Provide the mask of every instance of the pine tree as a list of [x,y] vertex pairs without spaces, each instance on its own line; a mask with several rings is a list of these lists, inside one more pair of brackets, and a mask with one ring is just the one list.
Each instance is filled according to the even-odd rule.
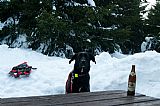
[[148,19],[146,19],[146,23],[147,27],[148,27],[146,31],[147,31],[147,34],[150,34],[156,36],[158,35],[160,31],[160,26],[159,28],[160,24],[159,21],[160,23],[159,15],[160,17],[160,2],[157,2],[156,6],[153,7],[150,11],[148,15]]
[[[7,20],[9,17],[13,17],[18,20],[18,24],[12,24],[12,28],[8,27],[5,32],[3,29],[1,33],[7,32],[13,28],[14,28],[13,33],[18,32],[18,34],[22,33],[26,33],[31,48],[35,50],[39,47],[42,42],[48,45],[46,50],[42,53],[54,55],[54,51],[59,50],[65,51],[65,46],[68,45],[74,48],[74,52],[79,52],[85,47],[94,49],[101,46],[102,51],[114,52],[120,48],[125,53],[134,53],[139,51],[141,42],[144,37],[143,26],[143,22],[140,15],[140,11],[142,11],[145,9],[140,7],[140,0],[109,0],[111,1],[103,0],[95,0],[96,7],[88,6],[88,0],[48,0],[44,1],[38,0],[12,0],[9,2],[3,2],[5,5],[0,6],[0,17],[3,22]],[[6,11],[10,10],[11,8],[11,13],[7,14]],[[21,5],[18,4],[21,2]],[[52,7],[55,6],[55,8]]]
[[160,20],[159,18],[160,14],[160,1],[158,0],[157,0],[157,4],[150,10],[148,15],[148,19],[145,20],[145,30],[144,28],[146,36],[153,37],[154,37],[155,41],[151,43],[153,43],[153,45],[155,45],[153,49],[154,49],[158,52],[160,52],[160,41],[159,43],[160,37],[160,22],[159,24]]
[[[98,7],[97,11],[98,11],[96,15],[98,16],[98,20],[99,24],[97,24],[97,28],[103,29],[103,31],[99,31],[104,33],[98,33],[101,43],[101,45],[105,51],[109,49],[109,51],[113,52],[117,48],[116,45],[120,45],[121,48],[123,53],[130,53],[139,52],[140,50],[140,45],[142,41],[143,37],[143,22],[141,18],[142,17],[140,14],[141,11],[144,11],[144,7],[140,7],[140,3],[142,3],[138,0],[114,0],[109,1],[101,0],[99,1],[95,0],[96,6]],[[138,39],[138,40],[135,39],[139,38]]]
[[13,41],[18,36],[19,32],[17,29],[17,23],[15,22],[19,21],[20,17],[20,12],[22,8],[21,5],[18,5],[24,2],[20,0],[12,0],[10,1],[1,1],[0,4],[0,20],[3,22],[5,22],[6,26],[4,27],[2,33],[3,31],[3,35],[6,35],[3,37],[10,35],[9,41],[11,42],[8,42],[8,45],[10,45]]

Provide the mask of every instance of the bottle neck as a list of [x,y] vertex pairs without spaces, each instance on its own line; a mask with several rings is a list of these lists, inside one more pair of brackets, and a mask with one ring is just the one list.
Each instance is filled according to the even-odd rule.
[[132,67],[131,72],[135,72],[135,65],[132,65]]

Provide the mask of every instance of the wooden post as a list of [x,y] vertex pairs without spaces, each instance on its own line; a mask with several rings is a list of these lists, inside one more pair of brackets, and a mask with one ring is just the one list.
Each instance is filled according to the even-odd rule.
[[136,82],[136,78],[135,65],[132,65],[132,68],[129,76],[128,83],[128,87],[127,96],[134,96],[135,94]]

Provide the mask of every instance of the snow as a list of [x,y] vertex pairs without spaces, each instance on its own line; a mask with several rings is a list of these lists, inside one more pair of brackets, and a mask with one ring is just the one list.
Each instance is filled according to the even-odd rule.
[[[147,2],[147,8],[146,6],[145,10],[149,11],[152,7],[153,9],[156,4],[156,0],[147,0],[148,4]],[[143,17],[147,19],[149,17],[147,17],[149,12],[145,12],[147,13],[143,14]],[[141,4],[144,5],[146,5],[146,3]]]
[[95,7],[96,6],[94,1],[92,0],[88,0],[88,4],[90,4],[90,5]]
[[3,22],[2,24],[0,20],[0,30],[2,30],[3,26],[4,28],[4,24]]
[[[27,35],[25,34],[21,34],[23,35],[20,35],[17,37],[18,38],[14,40],[11,46],[14,47],[28,48],[27,37]],[[2,42],[3,42],[3,41],[2,40]]]
[[148,4],[147,9],[149,9],[154,5],[156,4],[156,0],[147,0],[148,3],[149,1],[149,6]]
[[[0,98],[18,97],[37,96],[44,95],[48,95],[65,94],[65,83],[67,79],[69,73],[73,68],[74,62],[68,65],[69,59],[56,57],[50,57],[34,51],[28,49],[10,48],[6,45],[0,45],[0,75],[0,89],[1,93],[0,94]],[[130,72],[132,64],[135,64],[136,66],[137,81],[136,88],[136,92],[150,96],[160,98],[160,90],[159,92],[160,84],[160,70],[159,66],[160,60],[160,54],[154,51],[146,51],[148,52],[133,54],[135,55],[124,55],[117,52],[111,55],[106,52],[100,53],[102,54],[95,56],[97,64],[92,63],[91,61],[90,80],[91,92],[111,90],[127,90],[128,76]],[[13,67],[25,61],[29,63],[27,64],[37,68],[37,70],[33,70],[29,77],[24,77],[16,78],[8,76],[8,73]]]

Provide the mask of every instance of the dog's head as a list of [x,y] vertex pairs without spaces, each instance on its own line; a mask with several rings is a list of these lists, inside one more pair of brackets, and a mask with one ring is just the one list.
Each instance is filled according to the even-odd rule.
[[86,52],[82,52],[78,53],[77,57],[77,61],[79,69],[82,71],[83,68],[84,73],[89,71],[90,69],[89,70],[90,64],[90,58],[88,53]]

